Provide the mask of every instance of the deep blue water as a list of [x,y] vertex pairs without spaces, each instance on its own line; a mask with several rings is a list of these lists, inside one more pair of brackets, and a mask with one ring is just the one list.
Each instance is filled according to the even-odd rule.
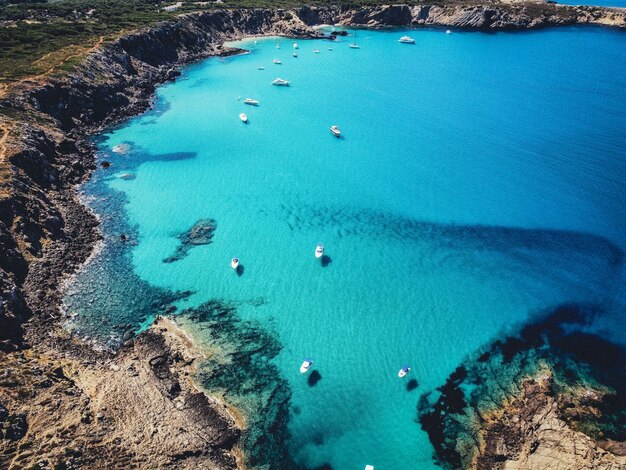
[[[445,33],[438,30],[412,31],[416,45],[400,45],[397,40],[405,31],[359,33],[360,50],[348,49],[347,42],[299,41],[299,58],[291,58],[291,40],[269,39],[242,42],[251,54],[207,61],[185,68],[182,78],[158,89],[156,109],[104,135],[100,157],[114,163],[110,169],[99,171],[84,191],[103,218],[108,245],[81,274],[67,297],[68,311],[78,314],[71,326],[87,336],[120,336],[114,325],[145,321],[157,306],[141,306],[142,318],[132,318],[140,300],[126,278],[120,282],[120,266],[135,273],[144,288],[195,292],[178,306],[191,307],[216,298],[236,307],[238,317],[255,322],[278,339],[283,349],[273,361],[291,389],[289,450],[297,463],[312,467],[327,463],[338,469],[360,468],[369,463],[383,470],[433,467],[431,445],[415,420],[418,395],[439,386],[462,360],[503,332],[562,302],[597,303],[607,311],[591,328],[618,342],[626,342],[623,330],[626,298],[623,252],[626,248],[626,71],[626,34],[599,28],[569,28],[517,34]],[[217,221],[212,244],[195,247],[181,261],[163,263],[179,246],[178,235],[206,217]],[[315,385],[297,370],[305,356],[313,357],[319,378]],[[312,256],[318,241],[326,244],[326,267]],[[232,256],[239,256],[245,272],[238,277],[228,265]],[[120,230],[132,235],[124,251],[116,244]],[[398,379],[397,370],[406,362],[413,367],[408,378]],[[276,76],[292,81],[288,89],[270,85]],[[335,123],[345,136],[336,140],[328,130]],[[261,101],[257,108],[242,104],[246,96]],[[117,155],[112,148],[127,143],[128,151]],[[237,117],[244,110],[250,117],[246,126]]]

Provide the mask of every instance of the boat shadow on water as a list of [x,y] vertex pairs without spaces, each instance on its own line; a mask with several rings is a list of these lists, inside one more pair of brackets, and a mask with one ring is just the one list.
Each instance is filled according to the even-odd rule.
[[316,370],[313,370],[309,375],[307,379],[307,383],[310,387],[314,387],[322,378],[321,374]]
[[244,267],[242,264],[239,264],[236,269],[235,271],[236,271],[237,276],[241,277],[244,273],[245,268]]
[[321,265],[322,267],[326,267],[332,262],[332,258],[326,255],[322,255],[321,260]]

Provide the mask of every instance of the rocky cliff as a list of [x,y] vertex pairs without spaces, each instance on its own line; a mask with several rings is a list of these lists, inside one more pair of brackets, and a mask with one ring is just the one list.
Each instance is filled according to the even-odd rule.
[[[454,6],[384,6],[361,9],[338,7],[314,8],[305,7],[290,11],[265,9],[209,12],[183,15],[177,20],[122,36],[104,44],[71,71],[19,82],[0,92],[0,349],[3,353],[5,379],[0,386],[0,442],[5,466],[36,464],[39,457],[48,463],[61,462],[60,448],[84,463],[81,456],[92,453],[113,468],[120,462],[135,462],[139,458],[155,465],[193,466],[204,456],[218,469],[235,465],[231,449],[237,434],[227,425],[223,439],[216,435],[197,442],[186,450],[178,444],[167,447],[166,458],[158,455],[155,434],[134,439],[124,431],[123,415],[137,410],[114,408],[112,421],[104,415],[98,433],[109,430],[113,440],[85,437],[81,432],[85,424],[78,410],[95,409],[90,403],[109,408],[130,399],[130,404],[159,402],[160,410],[176,408],[170,382],[163,386],[161,377],[150,386],[132,382],[133,373],[116,375],[119,388],[113,389],[69,377],[63,365],[69,361],[77,376],[106,376],[102,363],[147,375],[145,361],[162,332],[156,329],[141,336],[132,352],[122,352],[116,363],[106,354],[90,351],[60,329],[58,323],[62,280],[86,260],[98,239],[97,219],[77,201],[75,187],[94,170],[93,148],[87,136],[147,108],[157,84],[176,78],[179,66],[204,57],[234,53],[222,43],[248,35],[279,34],[297,37],[320,37],[311,27],[322,23],[373,27],[430,25],[484,30],[533,28],[580,23],[626,26],[625,10],[591,7],[573,7],[541,3],[490,3],[486,5]],[[182,405],[190,412],[180,418],[193,430],[199,413],[213,413],[205,399],[189,391]],[[55,427],[49,418],[58,415],[61,409],[73,415],[62,427]],[[57,430],[45,433],[45,425]]]

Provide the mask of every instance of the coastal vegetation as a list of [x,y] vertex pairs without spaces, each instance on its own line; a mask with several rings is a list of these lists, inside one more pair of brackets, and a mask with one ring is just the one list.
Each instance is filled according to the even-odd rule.
[[[64,0],[53,2],[10,0],[0,0],[0,85],[23,79],[71,70],[84,55],[103,42],[111,41],[127,32],[177,18],[182,14],[228,8],[292,8],[305,6],[302,0],[227,0],[205,1],[115,0]],[[344,9],[381,5],[385,3],[379,0],[312,0],[305,3],[310,6],[336,6]],[[521,3],[531,16],[552,15],[558,13],[557,6],[550,2],[529,1]],[[501,8],[509,8],[509,3],[492,0],[437,0],[434,4],[439,6],[456,5],[468,6],[497,4]],[[405,5],[425,5],[418,0],[406,0]]]

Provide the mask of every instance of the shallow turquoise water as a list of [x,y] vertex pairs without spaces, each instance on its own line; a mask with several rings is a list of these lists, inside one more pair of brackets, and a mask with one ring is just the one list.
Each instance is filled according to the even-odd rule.
[[[291,40],[244,41],[251,54],[207,61],[186,68],[182,78],[159,89],[156,109],[109,133],[101,145],[102,158],[114,162],[110,170],[100,171],[86,191],[106,218],[124,218],[119,205],[107,206],[107,197],[120,190],[126,199],[126,213],[138,241],[132,249],[132,266],[141,279],[158,288],[196,292],[179,306],[194,306],[214,297],[235,304],[242,318],[256,320],[276,335],[284,348],[275,361],[292,390],[289,450],[299,464],[313,467],[328,463],[335,469],[362,468],[367,462],[382,470],[432,467],[432,446],[415,421],[418,395],[436,387],[468,355],[504,331],[561,302],[599,303],[608,310],[595,327],[622,343],[625,297],[622,249],[626,249],[626,108],[626,35],[615,30],[572,28],[519,34],[444,33],[438,30],[413,31],[416,46],[396,43],[403,32],[360,32],[361,50],[348,49],[347,42],[299,41],[299,58],[291,58]],[[162,263],[180,244],[176,237],[202,218],[214,218],[218,224],[212,244],[193,248],[185,259],[169,264]],[[312,387],[297,369],[305,356],[312,357],[321,379]],[[406,361],[419,386],[411,391],[395,374]],[[331,263],[324,267],[313,255],[317,242],[324,242]],[[232,256],[239,256],[245,272],[238,277],[228,265]],[[73,289],[93,290],[94,277],[85,277]],[[125,142],[131,146],[127,155],[114,155],[110,149]],[[269,83],[278,76],[292,81],[289,88],[274,87]],[[345,136],[336,140],[327,128],[339,124]],[[258,98],[260,107],[245,106],[238,98]],[[248,126],[237,119],[242,110],[249,114]],[[83,323],[99,323],[100,312]],[[135,179],[118,178],[131,170]],[[271,64],[279,56],[284,65]]]
[[569,5],[584,5],[599,6],[614,7],[618,7],[622,8],[626,7],[626,2],[623,0],[593,0],[587,1],[567,0],[562,1],[558,1],[557,3]]

